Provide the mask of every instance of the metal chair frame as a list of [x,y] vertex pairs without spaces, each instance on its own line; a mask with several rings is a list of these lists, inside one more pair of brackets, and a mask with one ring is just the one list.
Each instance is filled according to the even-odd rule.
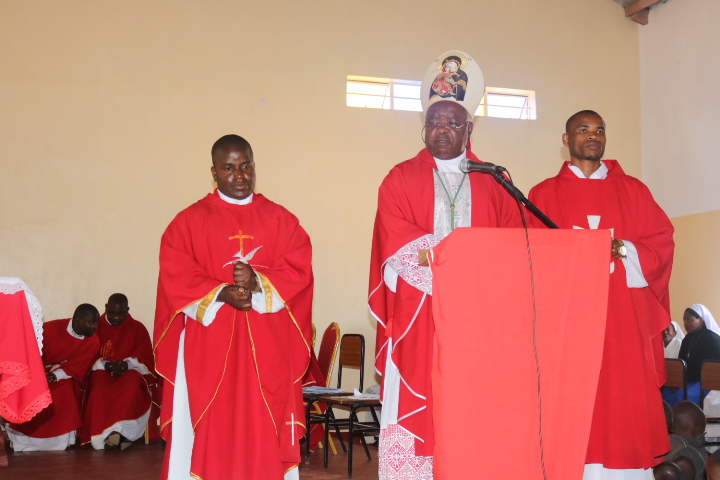
[[[326,444],[330,441],[329,432],[331,427],[335,429],[338,438],[344,451],[348,453],[348,476],[352,477],[353,440],[358,434],[368,459],[372,459],[365,438],[365,434],[379,434],[380,424],[374,409],[382,406],[379,400],[359,400],[346,397],[323,396],[318,399],[328,405],[324,418],[325,424],[325,438]],[[363,390],[364,377],[365,340],[363,336],[359,334],[345,334],[341,339],[337,388],[341,388],[343,367],[359,368],[360,378],[359,392]],[[348,418],[335,418],[333,411],[333,406],[344,406],[351,410]],[[357,413],[359,409],[369,408],[373,418],[373,422],[360,422]],[[346,448],[340,429],[348,427],[348,448]],[[328,467],[328,451],[324,449],[324,468]]]

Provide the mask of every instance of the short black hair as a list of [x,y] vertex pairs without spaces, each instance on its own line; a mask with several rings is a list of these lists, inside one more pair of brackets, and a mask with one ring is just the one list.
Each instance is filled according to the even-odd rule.
[[572,115],[566,122],[565,128],[565,132],[569,134],[571,125],[578,117],[585,115],[595,115],[601,118],[603,118],[598,113],[592,110],[582,110]]
[[127,296],[121,293],[115,293],[110,296],[108,300],[108,304],[114,303],[117,304],[124,305],[128,305],[128,300]]
[[72,318],[99,318],[100,315],[98,309],[94,306],[90,304],[85,303],[80,305],[76,308]]
[[214,162],[217,152],[220,150],[231,147],[238,147],[247,149],[251,157],[253,156],[252,148],[249,142],[244,138],[234,134],[230,134],[222,137],[217,140],[213,145],[211,149],[211,156]]

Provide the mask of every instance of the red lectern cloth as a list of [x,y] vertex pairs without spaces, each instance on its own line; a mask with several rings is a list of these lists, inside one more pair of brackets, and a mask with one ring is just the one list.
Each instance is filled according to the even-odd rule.
[[19,291],[12,294],[0,294],[0,416],[12,423],[23,423],[29,421],[39,412],[48,406],[52,401],[46,378],[43,364],[24,291]]
[[[547,478],[570,480],[582,478],[602,354],[608,293],[610,232],[599,230],[530,230],[537,316],[536,337],[541,379],[539,388],[533,342],[533,315],[528,255],[524,229],[461,228],[455,231],[432,250],[431,261],[434,276],[433,299],[435,338],[432,378],[434,404],[435,458],[435,479],[492,478],[542,479],[540,430]],[[539,418],[540,403],[542,414],[542,431]]]

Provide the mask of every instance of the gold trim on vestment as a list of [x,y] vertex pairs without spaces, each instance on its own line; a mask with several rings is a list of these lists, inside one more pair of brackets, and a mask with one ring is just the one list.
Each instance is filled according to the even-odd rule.
[[[153,346],[153,355],[155,362],[155,371],[164,379],[174,386],[175,384],[174,382],[170,381],[168,377],[161,372],[157,367],[158,364],[157,359],[156,351],[157,349],[179,314],[183,313],[185,309],[203,300],[205,297],[200,298],[202,299],[195,300],[178,310],[172,315],[170,321],[158,340]],[[229,284],[224,283],[212,290],[215,291],[220,288]]]
[[255,272],[260,279],[265,294],[266,312],[264,313],[272,313],[272,305],[273,291],[274,289],[269,281],[266,276],[258,272]]
[[223,283],[214,289],[205,296],[199,303],[196,315],[196,319],[201,325],[205,325],[203,321],[206,311],[215,300],[215,296],[216,296],[219,289],[223,288],[229,284]]
[[231,333],[230,340],[226,354],[225,359],[223,370],[221,378],[217,386],[214,394],[212,398],[200,416],[197,421],[193,426],[193,433],[195,433],[195,430],[209,408],[214,401],[218,393],[220,387],[224,379],[225,374],[227,369],[228,359],[230,352],[232,348],[237,310],[235,310],[232,321],[232,329]]
[[294,464],[291,468],[287,469],[284,473],[284,475],[286,474],[291,470],[295,468],[299,468],[299,464]]
[[204,480],[200,476],[196,474],[191,471],[189,473],[190,477],[191,475],[194,479],[195,478],[199,480]]
[[255,345],[250,326],[249,315],[245,311],[249,338],[253,357],[253,361],[256,372],[257,379],[260,392],[274,426],[275,431],[277,437],[279,435],[272,411],[270,408],[263,391],[257,362]]
[[160,431],[161,431],[173,421],[173,417],[170,418],[170,419],[165,422],[165,423],[160,425]]
[[[302,330],[296,320],[287,304],[277,290],[272,284],[268,278],[264,276],[261,277],[264,279],[263,284],[264,288],[267,288],[265,281],[271,287],[273,291],[284,305],[300,336],[306,346],[308,355],[309,357],[311,348],[303,334]],[[302,380],[309,366],[309,362],[308,364],[300,377],[293,382],[293,384],[297,383]]]

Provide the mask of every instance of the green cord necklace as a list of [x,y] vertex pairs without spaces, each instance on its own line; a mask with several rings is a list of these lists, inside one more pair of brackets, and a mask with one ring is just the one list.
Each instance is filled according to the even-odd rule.
[[439,174],[438,170],[434,170],[435,173],[450,203],[450,209],[451,215],[450,219],[451,225],[451,231],[454,231],[455,227],[455,202],[456,202],[460,192],[467,177],[467,173],[464,174],[460,184],[455,193],[454,197],[451,197],[440,175]]

